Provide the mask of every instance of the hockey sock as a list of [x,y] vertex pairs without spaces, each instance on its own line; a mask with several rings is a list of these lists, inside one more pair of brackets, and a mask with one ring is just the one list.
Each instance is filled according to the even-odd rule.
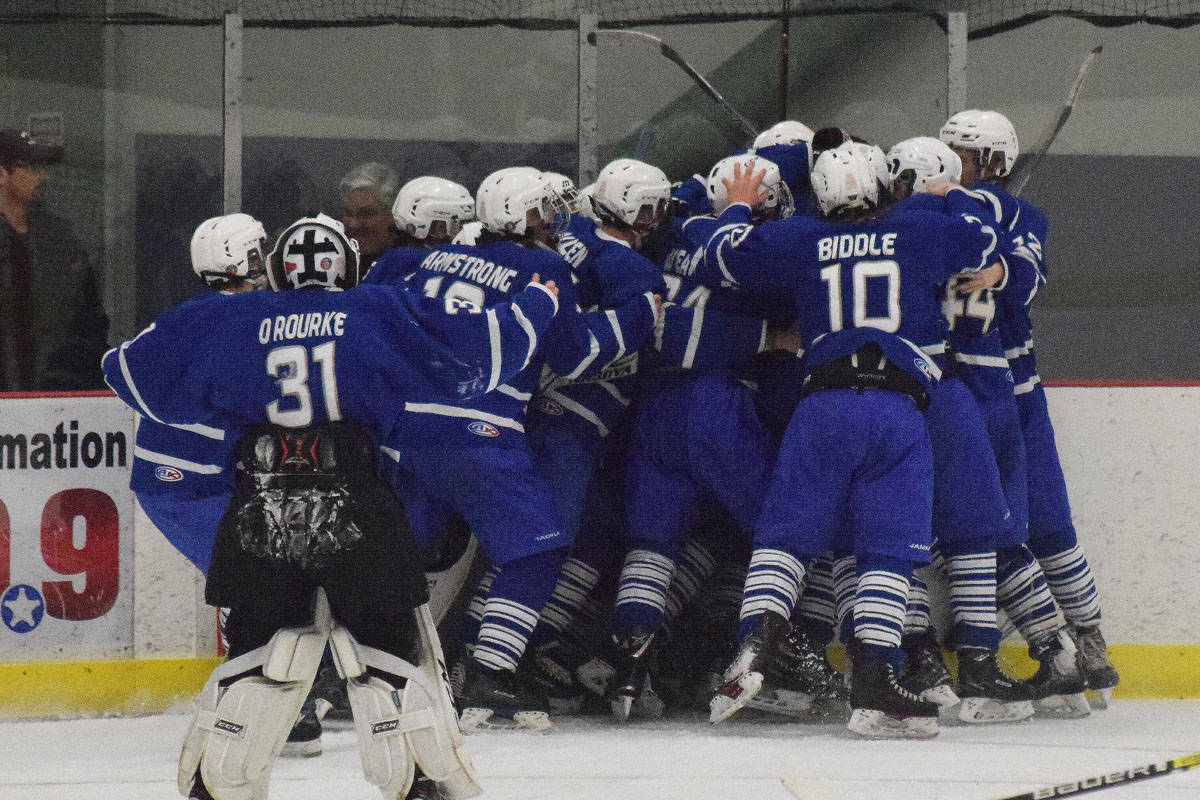
[[590,565],[574,557],[569,557],[566,561],[548,602],[542,610],[540,622],[531,641],[536,646],[559,636],[566,631],[598,582],[601,574]]
[[819,641],[825,643],[832,641],[836,619],[836,606],[834,589],[833,562],[831,558],[821,558],[814,561],[808,572],[805,588],[798,601],[792,623]]
[[931,618],[929,594],[927,585],[921,578],[914,575],[910,581],[910,585],[907,605],[903,628],[904,635],[915,634],[923,634],[931,628]]
[[945,567],[949,590],[949,600],[954,622],[954,641],[956,647],[979,647],[994,651],[998,648],[1001,637],[997,624],[997,595],[996,552],[989,550],[953,554],[945,553]]
[[668,628],[679,614],[696,596],[702,587],[712,575],[716,565],[715,558],[709,549],[702,543],[692,540],[685,547],[680,557],[666,596],[663,625]]
[[556,550],[523,557],[502,565],[491,585],[491,592],[484,606],[473,656],[479,663],[492,669],[515,671],[539,618],[538,609],[542,608],[551,594],[565,558],[565,550]]
[[668,590],[675,570],[675,561],[665,554],[648,549],[636,548],[628,551],[619,581],[615,605],[615,633],[619,639],[625,639],[638,629],[656,632],[662,623]]
[[497,567],[493,566],[481,577],[476,589],[464,614],[459,633],[461,641],[473,647],[483,618],[485,605],[491,590],[491,586],[499,571]]
[[853,610],[855,595],[857,588],[857,563],[854,556],[845,556],[834,560],[833,565],[833,578],[837,626],[839,633],[839,637],[843,644],[849,644],[853,638]]
[[1068,549],[1047,556],[1039,555],[1038,559],[1051,592],[1059,604],[1067,621],[1078,627],[1096,626],[1100,623],[1101,613],[1096,586],[1089,563],[1077,544]]
[[1050,591],[1040,566],[1026,545],[1002,549],[996,600],[1027,642],[1033,642],[1045,638],[1064,625],[1064,619]]
[[874,554],[864,554],[857,557],[857,585],[854,604],[854,636],[865,654],[884,658],[891,662],[898,670],[903,656],[900,649],[903,623],[906,611],[910,577],[912,573],[912,563],[906,560]]
[[744,587],[737,640],[742,641],[761,625],[763,615],[769,611],[777,613],[786,620],[790,619],[804,582],[806,571],[799,558],[783,550],[768,548],[756,548],[752,553]]

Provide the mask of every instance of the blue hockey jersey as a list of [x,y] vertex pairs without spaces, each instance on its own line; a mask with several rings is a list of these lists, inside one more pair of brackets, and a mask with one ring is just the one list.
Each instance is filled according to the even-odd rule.
[[102,364],[107,382],[124,402],[152,421],[169,424],[200,424],[238,435],[246,427],[265,422],[287,427],[304,427],[339,420],[355,421],[380,438],[394,429],[404,402],[456,402],[496,387],[525,367],[557,310],[557,299],[542,286],[531,286],[515,295],[511,304],[464,310],[388,287],[362,286],[345,292],[315,291],[253,292],[235,296],[205,298],[168,310],[142,333],[105,354]]
[[868,340],[878,343],[889,360],[927,386],[941,375],[933,358],[944,346],[944,322],[933,289],[960,271],[980,269],[995,261],[997,242],[995,231],[978,220],[899,207],[877,218],[852,222],[829,222],[805,216],[753,225],[746,205],[733,205],[718,218],[719,227],[708,244],[696,277],[711,285],[742,286],[752,289],[779,288],[790,292],[798,315],[807,368],[854,353]]

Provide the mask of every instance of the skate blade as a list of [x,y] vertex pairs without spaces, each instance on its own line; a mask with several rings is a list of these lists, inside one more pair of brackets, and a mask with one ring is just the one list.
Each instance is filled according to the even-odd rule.
[[634,700],[633,696],[623,695],[609,701],[611,710],[614,718],[623,722],[628,720],[630,716]]
[[938,734],[937,717],[915,717],[899,718],[891,717],[879,710],[865,709],[854,709],[847,726],[850,731],[862,737],[872,739],[930,739]]
[[553,727],[548,714],[540,711],[521,711],[508,716],[497,714],[494,710],[485,708],[464,708],[460,716],[459,723],[460,730],[464,733],[468,733],[485,730],[500,731],[514,731],[543,732]]
[[280,757],[293,758],[308,758],[321,755],[323,750],[320,738],[309,741],[303,742],[286,742],[280,752]]
[[758,672],[747,672],[736,678],[719,686],[710,701],[710,724],[716,724],[723,721],[731,716],[739,710],[762,689],[763,675]]
[[660,719],[665,715],[666,704],[649,685],[649,677],[642,693],[634,702],[632,710],[637,717],[648,719]]
[[1090,706],[1084,692],[1075,694],[1061,695],[1053,695],[1034,701],[1035,712],[1040,716],[1054,718],[1075,719],[1087,717],[1090,713]]
[[782,689],[768,689],[761,691],[745,703],[746,707],[771,713],[787,716],[806,717],[812,713],[813,707],[814,695]]
[[575,675],[585,689],[593,694],[603,697],[616,674],[615,669],[602,659],[595,657],[576,668]]
[[987,724],[1020,722],[1031,718],[1035,712],[1032,701],[1022,701],[1002,702],[993,698],[974,697],[962,699],[957,715],[959,721],[969,724]]
[[1109,704],[1113,690],[1113,686],[1099,689],[1088,689],[1085,694],[1087,700],[1091,709],[1096,710],[1108,710]]
[[568,697],[548,697],[551,713],[558,715],[574,715],[579,713],[582,707],[584,699],[582,695]]
[[951,686],[943,684],[925,690],[920,693],[920,699],[924,701],[934,703],[940,707],[948,707],[959,703],[960,699]]

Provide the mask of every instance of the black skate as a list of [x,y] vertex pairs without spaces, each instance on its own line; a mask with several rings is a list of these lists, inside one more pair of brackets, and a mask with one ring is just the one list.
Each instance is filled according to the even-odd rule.
[[461,729],[466,732],[478,729],[509,729],[518,728],[542,732],[550,727],[548,702],[544,694],[513,672],[488,668],[481,665],[473,658],[468,658],[462,691],[459,700]]
[[1081,718],[1090,715],[1090,706],[1085,696],[1086,682],[1078,664],[1078,650],[1066,627],[1043,639],[1029,643],[1030,656],[1040,663],[1038,670],[1028,682],[1033,692],[1034,707],[1037,713],[1046,716],[1066,718]]
[[216,800],[207,789],[198,769],[193,780],[192,786],[187,796],[187,800]]
[[1079,661],[1087,686],[1088,692],[1087,696],[1092,708],[1106,709],[1113,690],[1119,682],[1119,675],[1108,656],[1106,643],[1098,625],[1074,627],[1074,631],[1079,651]]
[[820,645],[808,634],[794,628],[779,643],[764,666],[762,689],[746,703],[747,707],[788,716],[816,716],[844,718],[848,693],[842,675],[829,664]]
[[633,708],[634,702],[641,698],[648,682],[650,662],[653,654],[654,633],[638,628],[624,641],[614,641],[614,678],[609,682],[605,696],[615,718],[623,721],[628,719]]
[[1032,688],[1027,683],[1010,677],[999,668],[995,653],[985,648],[961,647],[957,650],[958,670],[958,693],[962,700],[957,714],[960,721],[971,724],[983,724],[1021,721],[1032,717],[1034,713]]
[[924,701],[917,695],[899,685],[895,678],[891,664],[879,659],[859,656],[853,665],[850,701],[852,711],[848,726],[851,731],[866,738],[878,739],[909,738],[926,739],[938,734],[938,705]]
[[526,672],[529,679],[545,693],[551,712],[555,714],[578,714],[583,704],[585,690],[574,675],[569,656],[562,644],[556,640],[528,651],[522,663],[522,670]]
[[346,680],[339,675],[332,659],[327,652],[321,663],[308,698],[314,701],[318,719],[324,723],[334,723],[329,727],[350,727],[353,722],[347,691]]
[[418,772],[408,792],[402,800],[442,800],[446,797],[440,790],[436,782]]
[[933,702],[943,709],[950,709],[961,701],[955,691],[951,675],[946,666],[942,653],[942,648],[933,629],[929,629],[923,632],[906,634],[901,642],[905,657],[901,675],[904,685],[927,702]]
[[316,704],[311,694],[303,704],[298,718],[287,738],[279,755],[286,757],[311,757],[320,755],[322,751],[322,746],[320,738],[322,733],[322,723],[317,712]]
[[710,701],[710,724],[716,724],[733,715],[757,695],[763,686],[766,671],[780,643],[790,631],[790,622],[776,612],[766,612],[760,627],[742,642],[735,657],[724,672],[721,683],[716,689]]

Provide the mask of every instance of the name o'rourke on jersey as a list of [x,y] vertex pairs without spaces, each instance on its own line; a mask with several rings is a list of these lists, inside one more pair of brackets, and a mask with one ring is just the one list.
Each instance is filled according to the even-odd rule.
[[282,315],[264,318],[258,327],[258,339],[261,344],[286,340],[314,337],[343,336],[347,312],[327,311]]

